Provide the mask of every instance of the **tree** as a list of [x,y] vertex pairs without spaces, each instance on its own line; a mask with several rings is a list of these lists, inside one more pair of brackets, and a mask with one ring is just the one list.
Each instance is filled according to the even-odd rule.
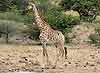
[[[99,11],[100,9],[100,0],[62,0],[61,5],[64,9],[65,10],[71,10],[71,9],[79,12],[81,19],[83,19],[85,17],[89,17],[87,19],[90,21],[92,21],[95,17],[97,15],[97,11]],[[85,19],[86,19],[87,18],[85,18]],[[91,18],[92,18],[92,19],[91,20]]]
[[19,11],[21,14],[25,14],[26,12],[26,8],[28,4],[28,0],[0,0],[0,11],[5,11],[3,12],[8,11],[13,11],[11,10],[15,11]]
[[5,37],[5,40],[7,44],[9,41],[9,37],[10,33],[14,31],[14,27],[13,29],[11,25],[9,24],[12,24],[8,22],[10,21],[3,21],[5,22],[2,21],[0,25],[0,29],[1,35],[2,33]]
[[[24,25],[23,23],[19,23],[15,21],[4,20],[0,20],[0,32],[2,37],[5,37],[6,44],[7,43],[9,43],[9,38],[17,33],[21,32],[24,28],[25,30]],[[2,36],[2,35],[3,35],[4,36]]]

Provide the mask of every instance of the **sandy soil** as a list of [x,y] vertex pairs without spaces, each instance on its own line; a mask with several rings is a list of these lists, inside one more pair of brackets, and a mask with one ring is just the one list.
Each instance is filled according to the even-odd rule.
[[[42,60],[42,47],[40,46],[29,46],[13,45],[7,45],[3,44],[1,45],[0,46],[0,73],[4,73],[18,71],[27,71],[35,73],[100,73],[100,49],[98,49],[87,47],[82,48],[78,49],[76,48],[72,48],[68,49],[68,59],[65,60],[64,64],[63,69],[59,69],[60,61],[58,61],[58,68],[54,69],[43,69],[41,68]],[[48,47],[47,51],[48,49],[50,63],[53,64],[53,62],[55,59],[55,53],[56,55],[55,48],[52,46],[48,46]]]

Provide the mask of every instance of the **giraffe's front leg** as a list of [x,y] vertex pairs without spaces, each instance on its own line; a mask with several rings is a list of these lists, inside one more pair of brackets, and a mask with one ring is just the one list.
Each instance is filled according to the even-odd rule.
[[54,67],[55,68],[59,59],[59,57],[61,54],[59,53],[62,53],[58,50],[57,49],[59,48],[56,48],[56,54],[55,58]]
[[43,63],[42,68],[46,68],[44,67],[48,66],[48,54],[46,48],[46,43],[44,43],[42,44],[43,52]]

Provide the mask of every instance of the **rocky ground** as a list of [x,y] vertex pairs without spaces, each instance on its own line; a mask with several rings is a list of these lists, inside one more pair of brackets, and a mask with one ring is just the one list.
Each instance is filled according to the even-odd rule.
[[[68,50],[68,58],[65,60],[63,68],[59,68],[60,64],[60,60],[58,61],[57,68],[53,69],[43,69],[41,68],[42,60],[42,50],[41,46],[27,46],[23,45],[25,46],[19,45],[7,45],[3,44],[1,45],[0,46],[0,73],[30,73],[28,72],[33,73],[100,73],[100,49],[98,49],[94,47],[88,46],[84,46],[80,48],[74,47],[70,47]],[[55,47],[51,46],[48,46],[48,50],[47,48],[49,54],[49,58],[50,64],[54,64],[53,63],[55,59],[55,55],[56,53],[55,51]]]

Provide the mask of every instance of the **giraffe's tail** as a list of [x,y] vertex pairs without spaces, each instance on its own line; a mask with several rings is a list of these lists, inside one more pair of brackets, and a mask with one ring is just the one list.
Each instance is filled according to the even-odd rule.
[[67,47],[64,47],[65,57],[66,60],[67,58]]

